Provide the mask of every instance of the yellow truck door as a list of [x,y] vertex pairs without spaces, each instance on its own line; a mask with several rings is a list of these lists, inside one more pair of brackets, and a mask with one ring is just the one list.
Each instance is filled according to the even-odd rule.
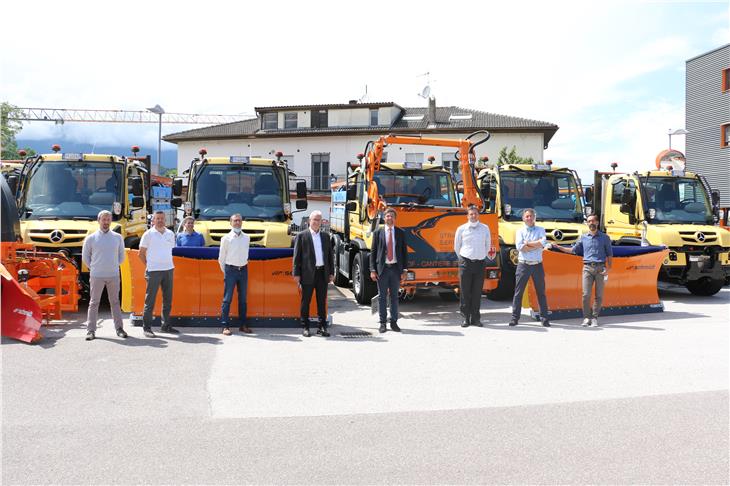
[[[635,216],[636,206],[640,204],[640,200],[637,193],[637,186],[634,180],[628,177],[621,177],[621,178],[609,180],[607,184],[605,196],[604,213],[605,230],[612,241],[617,241],[624,237],[640,237],[641,233]],[[633,205],[626,203],[626,199],[632,199],[637,202]]]

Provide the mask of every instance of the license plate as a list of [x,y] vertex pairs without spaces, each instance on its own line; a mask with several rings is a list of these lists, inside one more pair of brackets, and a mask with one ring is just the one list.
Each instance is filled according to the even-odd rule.
[[689,256],[689,261],[692,262],[696,262],[700,261],[701,257],[699,256],[691,256],[693,255]]

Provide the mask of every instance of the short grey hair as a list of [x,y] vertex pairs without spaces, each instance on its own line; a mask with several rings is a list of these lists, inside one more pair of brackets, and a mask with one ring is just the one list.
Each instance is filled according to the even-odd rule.
[[312,217],[319,215],[317,216],[323,217],[322,212],[319,210],[314,210],[310,213],[309,218],[310,219],[314,218]]
[[97,217],[97,221],[100,221],[102,217],[108,215],[109,215],[111,218],[112,214],[110,211],[106,210],[103,210],[99,212]]
[[155,210],[153,214],[153,216],[160,214],[163,214],[161,215],[166,216],[165,212],[161,210]]
[[532,213],[534,217],[535,215],[536,217],[536,213],[535,209],[531,208],[525,208],[523,211],[523,215],[527,213]]
[[239,213],[235,213],[230,216],[229,221],[230,223],[233,219],[233,218],[237,216],[243,220],[243,218],[241,214]]
[[186,216],[182,221],[183,226],[185,224],[189,221],[195,222],[195,218],[191,216]]

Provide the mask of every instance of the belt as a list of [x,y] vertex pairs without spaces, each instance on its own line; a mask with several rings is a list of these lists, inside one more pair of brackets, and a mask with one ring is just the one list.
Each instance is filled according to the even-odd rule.
[[484,259],[473,259],[467,258],[462,256],[461,258],[466,261],[471,262],[482,262],[482,263],[486,260]]
[[529,261],[518,261],[518,263],[529,265],[537,265],[542,263],[541,261],[537,262]]
[[239,266],[228,264],[225,265],[228,267],[234,268],[240,271],[241,270],[247,266],[248,265]]
[[603,265],[606,263],[604,262],[588,262],[584,261],[583,263],[584,265],[597,266]]
[[387,263],[386,262],[385,267],[389,268],[396,267],[397,267],[398,264],[396,263],[389,264]]
[[324,270],[325,267],[323,266],[315,266],[315,270],[317,271],[321,271]]

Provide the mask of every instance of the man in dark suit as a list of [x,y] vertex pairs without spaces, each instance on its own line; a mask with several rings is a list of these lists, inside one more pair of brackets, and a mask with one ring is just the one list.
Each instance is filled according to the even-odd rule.
[[396,211],[389,207],[384,214],[385,227],[378,229],[373,235],[370,261],[371,279],[377,282],[379,293],[379,312],[380,322],[379,333],[386,332],[388,294],[390,291],[391,329],[396,332],[401,332],[397,324],[398,314],[398,294],[401,280],[405,280],[408,254],[404,231],[395,226],[396,218]]
[[293,263],[293,276],[295,280],[301,287],[301,301],[300,314],[303,327],[303,336],[307,337],[311,336],[309,328],[309,311],[312,295],[316,290],[316,297],[318,317],[318,334],[324,337],[330,337],[326,327],[327,322],[326,305],[327,285],[334,280],[334,265],[333,254],[330,236],[327,232],[320,231],[322,220],[322,213],[316,209],[309,215],[309,229],[298,233],[295,239]]

